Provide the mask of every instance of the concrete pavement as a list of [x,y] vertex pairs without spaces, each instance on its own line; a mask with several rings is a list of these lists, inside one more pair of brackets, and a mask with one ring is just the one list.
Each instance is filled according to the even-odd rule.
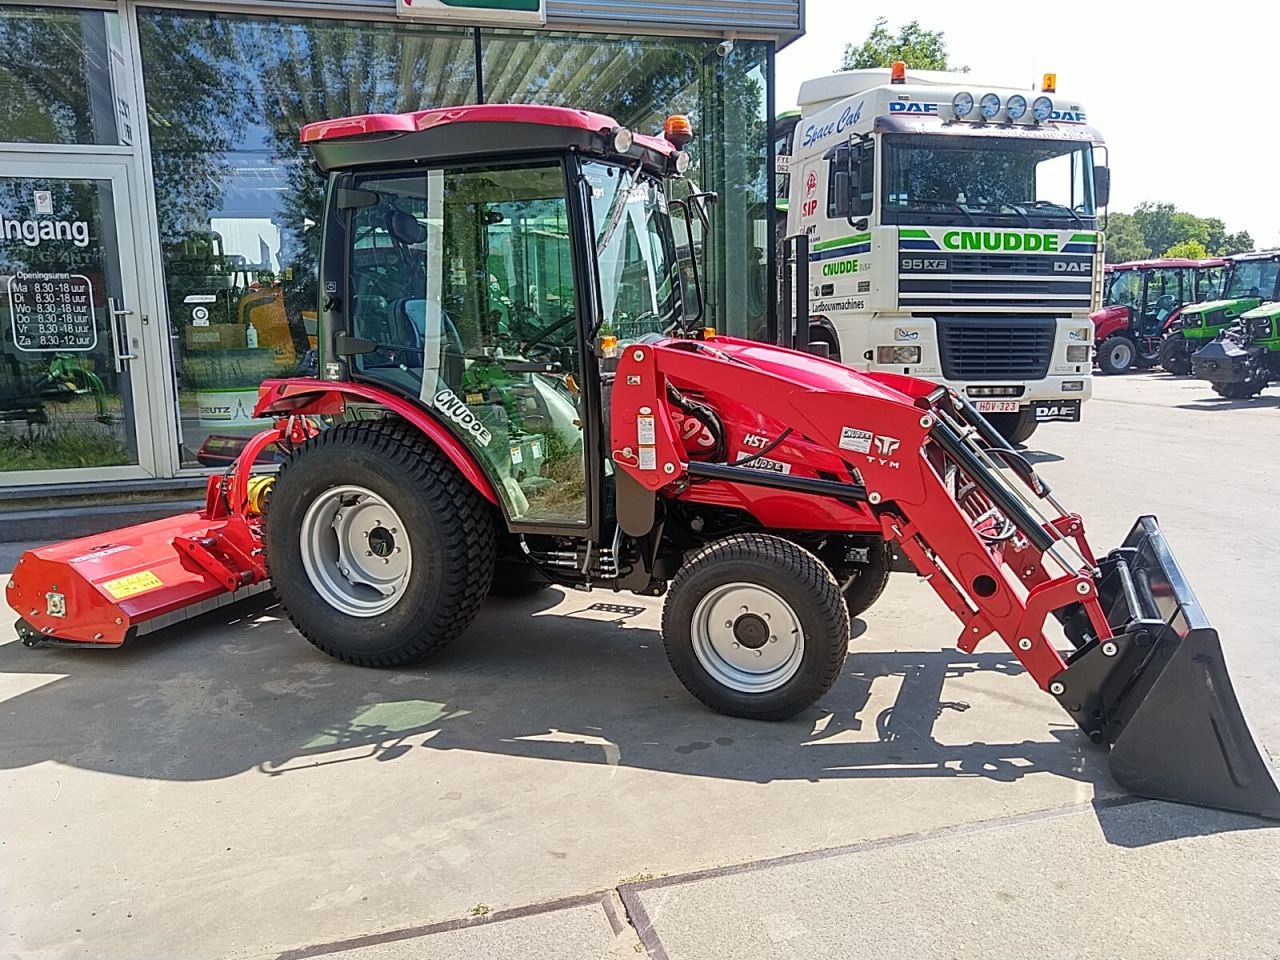
[[[927,586],[904,574],[856,627],[850,659],[835,689],[816,707],[787,724],[758,724],[712,715],[689,697],[670,672],[657,632],[659,603],[627,596],[547,592],[528,601],[492,601],[456,648],[418,669],[384,673],[347,668],[314,651],[265,604],[109,651],[24,650],[6,630],[0,652],[0,777],[6,952],[17,957],[255,957],[392,949],[418,952],[350,954],[351,960],[401,956],[530,956],[562,936],[558,957],[636,955],[635,915],[616,932],[606,908],[616,887],[648,913],[669,957],[715,956],[897,956],[889,949],[858,954],[849,939],[865,928],[881,946],[909,904],[940,956],[964,953],[943,901],[954,898],[998,926],[1037,917],[1043,896],[1078,906],[1086,890],[1114,891],[1113,872],[1144,878],[1146,911],[1163,895],[1171,909],[1215,871],[1245,880],[1255,907],[1240,917],[1216,890],[1203,955],[1242,956],[1272,930],[1261,918],[1274,899],[1277,832],[1250,821],[1158,804],[1088,807],[1118,796],[1100,753],[997,645],[965,657],[952,646],[959,627]],[[1266,748],[1280,755],[1280,718],[1272,694],[1280,666],[1270,602],[1276,532],[1273,471],[1280,412],[1271,396],[1252,406],[1207,400],[1199,383],[1146,375],[1100,380],[1083,425],[1045,426],[1033,439],[1036,460],[1060,496],[1086,516],[1096,545],[1119,542],[1138,512],[1156,512],[1230,654],[1237,687]],[[1096,920],[1120,939],[1045,956],[1153,956],[1147,922],[1120,900]],[[656,878],[825,850],[807,866],[786,863],[680,884],[650,886]],[[927,833],[929,842],[851,850],[847,845]],[[1039,892],[1010,902],[982,892],[997,875],[1007,890]],[[1148,838],[1131,857],[1108,822]],[[989,820],[1005,826],[955,836],[945,831]],[[830,887],[830,910],[804,906]]]

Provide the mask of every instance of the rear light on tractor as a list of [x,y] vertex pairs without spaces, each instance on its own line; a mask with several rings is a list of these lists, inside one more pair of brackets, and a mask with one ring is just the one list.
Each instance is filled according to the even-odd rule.
[[1092,346],[1085,344],[1073,344],[1066,347],[1066,359],[1068,363],[1085,363],[1090,361]]
[[880,364],[893,365],[905,365],[918,364],[921,359],[921,348],[917,346],[891,346],[883,345],[876,348],[876,362]]

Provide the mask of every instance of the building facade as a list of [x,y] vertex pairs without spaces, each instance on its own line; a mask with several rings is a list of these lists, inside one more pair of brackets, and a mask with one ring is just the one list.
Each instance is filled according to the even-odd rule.
[[433,5],[411,17],[392,0],[82,2],[0,3],[0,487],[191,476],[221,466],[255,425],[248,417],[261,379],[303,372],[315,346],[316,267],[321,186],[297,140],[301,124],[329,117],[482,102],[555,103],[603,112],[639,132],[656,132],[669,113],[688,113],[694,122],[690,183],[720,195],[711,232],[700,238],[712,323],[730,333],[753,336],[765,330],[773,286],[773,54],[803,28],[803,0],[401,0],[399,6]]

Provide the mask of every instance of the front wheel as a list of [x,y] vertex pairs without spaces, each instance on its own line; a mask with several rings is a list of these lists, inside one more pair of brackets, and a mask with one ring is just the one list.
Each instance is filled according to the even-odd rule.
[[1167,372],[1176,376],[1185,376],[1191,374],[1191,354],[1185,336],[1178,331],[1167,335],[1160,345],[1158,356],[1158,363]]
[[1032,407],[1024,407],[1017,413],[998,413],[984,414],[991,425],[1010,445],[1024,444],[1034,433],[1038,426]]
[[489,506],[440,451],[409,427],[381,420],[338,425],[315,436],[282,466],[268,507],[264,540],[270,574],[286,614],[307,640],[331,657],[361,666],[392,667],[412,662],[450,643],[468,627],[488,592],[494,569],[495,538]]
[[1114,336],[1108,338],[1097,346],[1097,361],[1100,372],[1107,375],[1114,375],[1127,372],[1134,361],[1137,351],[1132,340],[1124,336]]
[[751,719],[782,720],[797,714],[823,696],[839,676],[848,649],[850,625],[844,598],[830,570],[808,551],[782,538],[760,534],[745,534],[717,540],[699,550],[675,576],[663,609],[663,638],[668,658],[678,678],[697,699],[718,712]]

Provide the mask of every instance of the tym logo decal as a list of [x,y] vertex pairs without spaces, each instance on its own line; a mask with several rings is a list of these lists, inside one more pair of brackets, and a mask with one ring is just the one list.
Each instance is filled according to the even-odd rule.
[[1059,237],[1052,233],[1020,233],[997,231],[966,231],[949,231],[942,236],[942,245],[949,250],[999,251],[1004,252],[1057,252],[1059,248]]
[[875,444],[878,453],[886,457],[892,454],[900,447],[901,443],[899,439],[883,435],[879,435],[875,437]]
[[488,446],[492,440],[492,434],[469,409],[465,403],[450,390],[446,389],[439,392],[434,399],[435,407],[467,433],[474,437],[483,446]]
[[1064,272],[1075,273],[1091,273],[1091,266],[1088,262],[1080,261],[1054,261],[1052,270],[1056,273]]
[[938,103],[929,103],[903,102],[895,101],[890,103],[889,108],[891,113],[937,114],[938,107]]
[[846,107],[836,122],[832,122],[819,126],[813,123],[805,129],[802,143],[803,147],[808,147],[827,137],[840,132],[857,123],[860,118],[864,102],[860,101],[855,107]]
[[849,259],[824,263],[822,273],[823,277],[829,277],[838,276],[855,273],[859,271],[859,264],[857,260]]

